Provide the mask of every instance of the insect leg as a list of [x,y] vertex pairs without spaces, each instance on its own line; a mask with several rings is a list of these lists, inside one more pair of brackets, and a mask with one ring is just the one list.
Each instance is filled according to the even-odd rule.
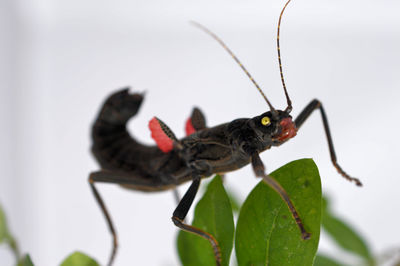
[[327,118],[322,104],[319,100],[315,99],[309,103],[297,117],[295,120],[295,124],[298,130],[301,126],[314,110],[319,109],[321,113],[322,120],[326,136],[328,143],[331,160],[334,166],[341,175],[345,178],[350,181],[354,181],[357,186],[362,186],[362,184],[359,180],[348,175],[340,166],[337,162],[337,160],[332,139]]
[[212,246],[214,253],[216,261],[217,266],[221,265],[221,255],[219,246],[215,238],[210,234],[198,228],[189,225],[184,223],[184,220],[190,208],[197,193],[200,184],[200,180],[201,180],[200,176],[196,176],[188,190],[183,197],[179,203],[173,214],[172,220],[176,226],[180,228],[185,231],[187,231],[202,237],[209,241]]
[[117,184],[124,185],[132,185],[143,188],[146,187],[153,187],[154,185],[147,179],[143,179],[139,176],[132,173],[128,175],[128,174],[117,173],[103,170],[103,171],[94,172],[89,175],[89,183],[96,200],[100,207],[104,216],[106,219],[109,230],[112,236],[112,249],[110,257],[107,265],[111,266],[115,258],[118,246],[118,239],[116,231],[110,215],[101,196],[100,195],[94,184],[96,182],[100,182]]
[[206,123],[205,118],[202,112],[196,107],[194,107],[190,117],[187,120],[185,124],[185,131],[187,136],[188,136],[198,131],[206,128]]
[[107,265],[110,266],[112,265],[117,251],[118,245],[118,238],[111,218],[105,205],[103,200],[99,193],[94,184],[96,182],[101,182],[105,179],[104,178],[100,178],[102,172],[95,172],[90,174],[89,179],[89,183],[96,200],[102,211],[104,216],[106,219],[109,230],[112,236],[112,249],[110,257]]
[[289,196],[282,186],[273,178],[265,173],[265,168],[263,163],[260,158],[258,152],[252,155],[251,163],[256,176],[263,178],[263,181],[267,184],[279,194],[281,198],[285,201],[293,217],[301,232],[303,240],[306,240],[310,238],[311,234],[306,231],[297,211],[296,210]]

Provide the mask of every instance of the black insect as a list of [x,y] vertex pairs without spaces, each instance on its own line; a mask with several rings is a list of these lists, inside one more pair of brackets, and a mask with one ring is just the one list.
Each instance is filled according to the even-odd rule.
[[193,24],[216,39],[241,67],[262,95],[269,107],[269,111],[255,117],[239,119],[213,127],[207,127],[204,116],[196,107],[186,125],[187,136],[179,141],[169,128],[159,118],[153,118],[150,122],[149,126],[157,146],[149,146],[141,144],[131,137],[126,128],[127,121],[138,112],[143,99],[143,95],[135,93],[131,95],[127,89],[120,90],[107,98],[92,128],[92,136],[93,140],[92,151],[102,169],[89,175],[89,183],[96,199],[102,210],[113,238],[112,250],[108,265],[112,265],[117,249],[117,237],[113,223],[102,199],[95,186],[96,182],[116,183],[128,189],[152,192],[173,189],[184,182],[191,181],[192,183],[173,213],[172,220],[175,225],[183,230],[196,234],[208,240],[213,248],[217,265],[221,264],[221,256],[218,244],[214,237],[208,233],[183,222],[195,197],[202,178],[218,173],[224,173],[238,169],[250,163],[257,177],[260,177],[278,193],[288,206],[300,230],[302,239],[310,239],[310,233],[305,230],[299,215],[286,192],[279,183],[267,174],[258,154],[274,146],[279,146],[295,136],[297,132],[314,110],[320,110],[321,116],[329,147],[331,160],[334,166],[343,177],[361,186],[361,182],[357,179],[351,177],[338,165],[326,115],[320,100],[313,99],[293,121],[291,116],[292,106],[284,81],[280,55],[279,34],[282,15],[290,0],[288,0],[281,12],[278,23],[277,38],[278,58],[281,78],[287,102],[286,110],[276,110],[269,101],[255,81],[233,53],[216,35],[197,23]]

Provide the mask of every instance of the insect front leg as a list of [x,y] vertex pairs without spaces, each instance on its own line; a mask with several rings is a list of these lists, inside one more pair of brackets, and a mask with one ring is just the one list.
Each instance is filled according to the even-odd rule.
[[221,265],[221,255],[220,248],[216,239],[210,234],[198,228],[189,225],[184,222],[184,220],[190,208],[197,193],[200,183],[201,179],[199,175],[196,175],[191,185],[179,203],[177,207],[173,213],[172,220],[176,226],[185,231],[195,234],[204,238],[209,241],[212,246],[216,260],[217,266]]
[[294,219],[300,230],[303,239],[306,240],[310,238],[311,234],[306,231],[300,217],[293,204],[289,196],[282,186],[272,177],[266,174],[264,165],[262,162],[258,153],[254,153],[251,158],[251,163],[256,176],[263,178],[263,181],[269,185],[273,189],[277,192],[287,205]]
[[359,180],[348,175],[340,166],[337,162],[337,160],[332,139],[327,118],[322,104],[319,100],[315,99],[309,103],[297,117],[295,120],[295,124],[298,130],[301,126],[314,110],[319,109],[321,113],[322,120],[326,136],[328,143],[331,160],[334,166],[341,175],[345,178],[350,181],[354,181],[357,186],[362,186],[362,184]]

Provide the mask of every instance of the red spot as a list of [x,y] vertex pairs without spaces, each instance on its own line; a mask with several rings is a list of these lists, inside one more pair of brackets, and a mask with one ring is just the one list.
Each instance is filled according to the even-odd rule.
[[191,121],[191,118],[189,117],[186,122],[185,129],[187,137],[188,136],[196,132],[195,127],[194,129],[193,125]]
[[287,118],[284,118],[280,123],[280,124],[282,128],[281,134],[276,138],[280,141],[284,141],[293,137],[296,136],[297,132],[297,127],[296,129],[295,125],[290,117]]
[[170,152],[173,148],[173,140],[172,140],[165,134],[160,125],[160,124],[156,118],[155,116],[154,118],[150,120],[149,124],[149,128],[151,132],[151,136],[155,141],[160,150],[166,153]]

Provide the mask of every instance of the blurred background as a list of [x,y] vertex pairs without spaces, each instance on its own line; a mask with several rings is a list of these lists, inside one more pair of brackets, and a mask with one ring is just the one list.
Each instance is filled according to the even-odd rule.
[[[264,101],[240,68],[214,40],[188,23],[191,19],[202,23],[218,34],[237,55],[262,87],[275,107],[284,109],[286,102],[280,81],[276,50],[276,27],[283,0],[262,1],[256,0],[150,1],[0,0],[0,202],[6,211],[11,229],[18,239],[23,252],[29,252],[36,265],[56,265],[73,250],[81,250],[105,264],[109,256],[111,240],[105,221],[88,186],[88,173],[99,168],[90,153],[90,127],[104,98],[116,89],[131,85],[133,91],[146,92],[146,98],[139,115],[128,124],[133,136],[148,144],[152,143],[147,125],[152,116],[157,115],[171,127],[179,137],[184,135],[184,123],[194,106],[201,107],[210,126],[242,117],[251,117],[268,110]],[[339,162],[347,172],[361,179],[365,187],[359,188],[343,179],[331,164],[327,145],[319,113],[313,114],[298,133],[297,137],[281,147],[271,149],[261,155],[270,172],[290,161],[305,157],[314,159],[319,167],[324,193],[328,195],[336,212],[357,229],[377,255],[400,246],[399,233],[400,181],[399,164],[400,36],[400,2],[392,0],[294,0],[287,9],[281,26],[281,51],[287,86],[293,102],[295,117],[314,97],[321,100],[327,112]],[[170,219],[175,203],[172,192],[148,194],[124,190],[115,185],[99,184],[99,188],[112,216],[119,234],[120,247],[115,265],[178,265],[175,248],[176,229]],[[227,175],[226,185],[243,200],[257,182],[250,166]],[[321,235],[321,249],[337,256],[337,251],[327,236]],[[12,265],[13,257],[5,247],[0,247],[1,265]],[[188,185],[179,188],[182,195]]]

